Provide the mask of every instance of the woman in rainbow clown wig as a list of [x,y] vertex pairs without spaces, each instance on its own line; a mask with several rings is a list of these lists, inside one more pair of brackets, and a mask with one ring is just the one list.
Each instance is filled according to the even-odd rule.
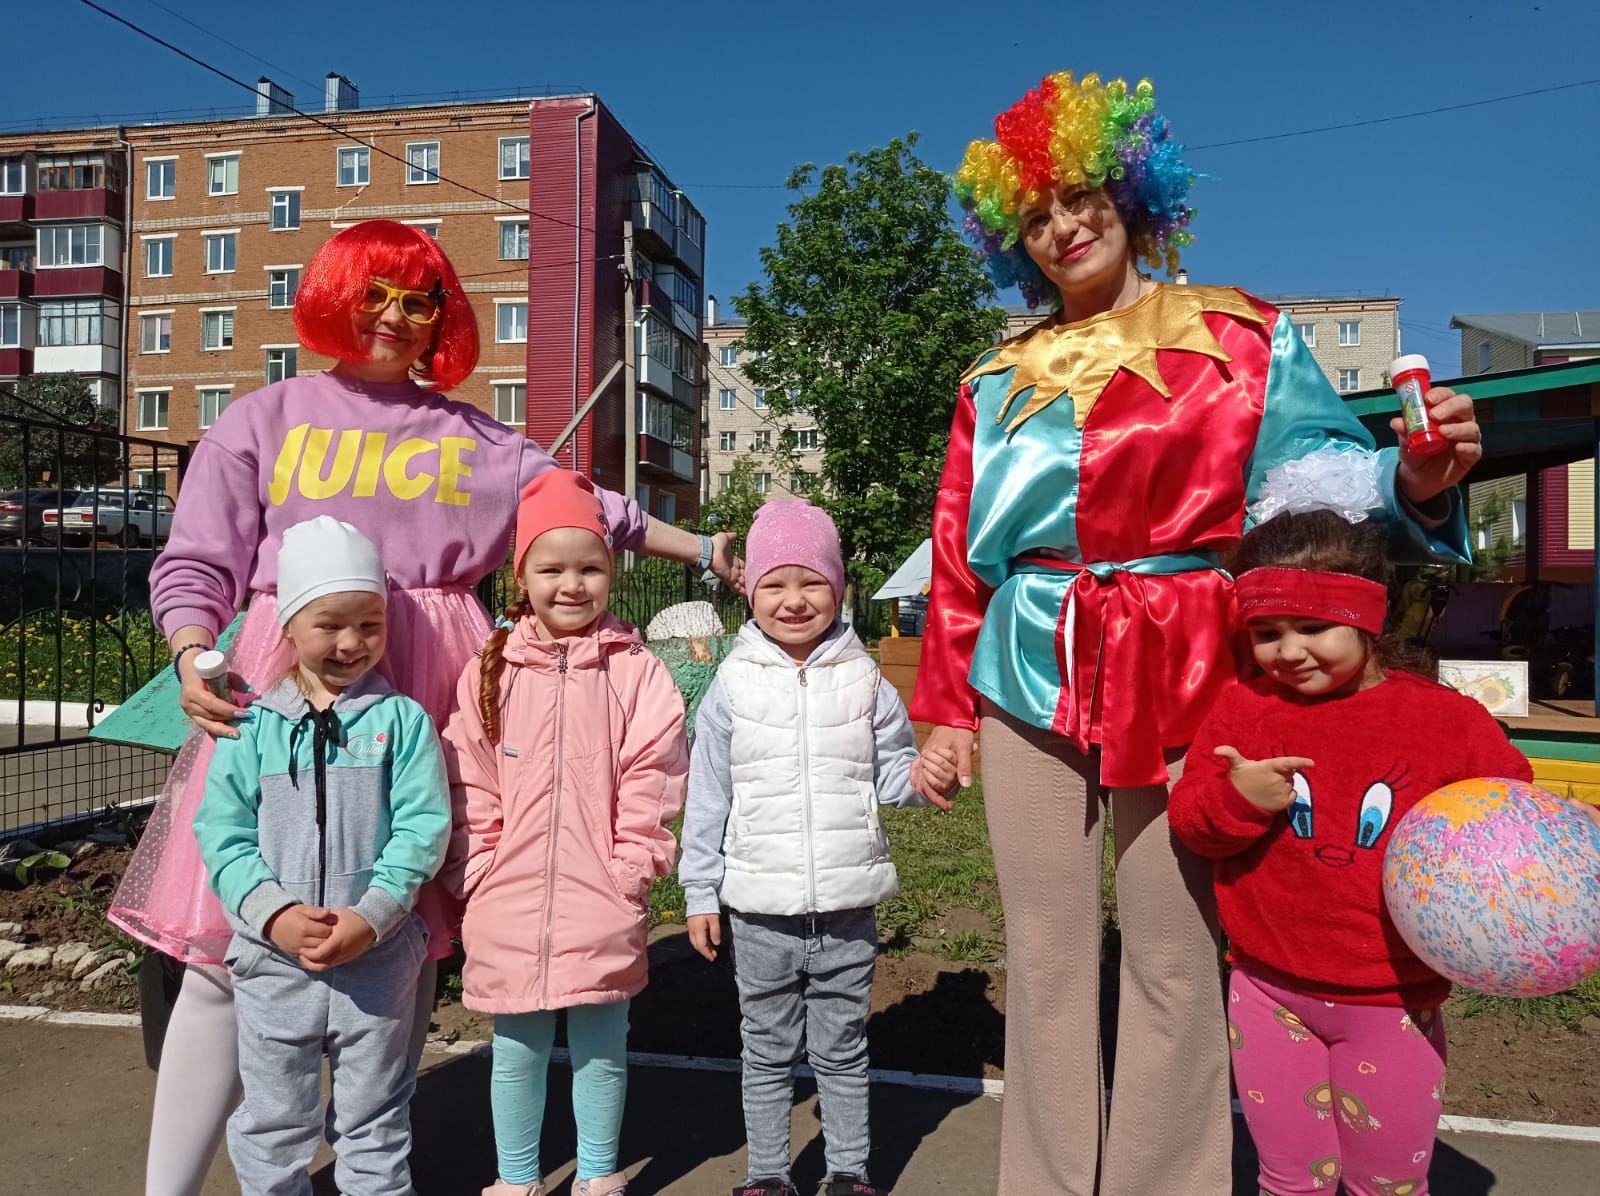
[[[994,277],[1055,314],[983,355],[963,376],[936,512],[930,614],[912,716],[937,725],[927,745],[971,778],[973,741],[981,736],[988,818],[1006,916],[1009,979],[1005,1101],[999,1192],[1114,1196],[1231,1191],[1228,1061],[1208,866],[1173,840],[1165,818],[1168,786],[1197,725],[1225,681],[1235,676],[1232,585],[1220,562],[1237,545],[1270,470],[1365,470],[1371,515],[1434,557],[1464,558],[1466,526],[1454,484],[1482,454],[1470,399],[1436,387],[1426,397],[1453,448],[1427,460],[1379,450],[1326,381],[1286,314],[1234,288],[1158,284],[1140,266],[1176,268],[1195,212],[1187,200],[1193,177],[1146,80],[1135,86],[1059,72],[995,119],[995,140],[971,142],[953,185]],[[1108,810],[1113,830],[1122,957],[1114,1099],[1106,1111],[1098,1029],[1101,836]]]

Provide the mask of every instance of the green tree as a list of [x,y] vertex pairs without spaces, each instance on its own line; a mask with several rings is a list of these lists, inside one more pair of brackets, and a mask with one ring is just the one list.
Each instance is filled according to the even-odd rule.
[[711,496],[701,507],[699,522],[695,530],[710,534],[724,530],[731,531],[738,542],[742,543],[756,512],[768,497],[755,489],[756,462],[751,457],[740,457],[732,463],[727,485]]
[[[960,373],[996,339],[1004,322],[991,282],[949,217],[948,180],[915,156],[915,133],[881,148],[850,154],[845,165],[799,166],[786,185],[798,195],[776,232],[776,245],[760,251],[766,279],[735,299],[736,310],[747,320],[745,374],[765,390],[775,420],[801,414],[820,431],[824,459],[812,500],[827,508],[839,527],[847,566],[860,584],[891,570],[928,534]],[[781,455],[793,439],[780,436]]]
[[35,374],[14,383],[0,384],[0,416],[27,419],[48,427],[31,426],[25,437],[20,425],[7,424],[0,438],[0,490],[56,484],[80,489],[116,477],[120,468],[120,445],[115,439],[98,439],[83,432],[116,432],[105,411],[97,404],[89,387],[75,374]]
[[[1470,518],[1472,540],[1474,547],[1473,560],[1470,571],[1473,580],[1496,579],[1510,560],[1524,552],[1523,537],[1497,536],[1495,525],[1507,516],[1511,509],[1510,504],[1502,494],[1492,494]],[[1487,547],[1476,546],[1486,540]]]

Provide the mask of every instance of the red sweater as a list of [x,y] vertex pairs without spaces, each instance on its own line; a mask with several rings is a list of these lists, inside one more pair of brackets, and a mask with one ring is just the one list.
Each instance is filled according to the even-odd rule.
[[[1480,703],[1413,674],[1395,672],[1378,685],[1346,697],[1304,702],[1293,701],[1278,684],[1262,678],[1228,688],[1200,729],[1169,801],[1171,830],[1191,849],[1215,860],[1214,879],[1221,918],[1235,963],[1267,980],[1319,999],[1371,1005],[1437,1006],[1451,986],[1410,952],[1390,921],[1382,890],[1383,857],[1393,827],[1414,804],[1446,783],[1492,775],[1531,781],[1531,768]],[[1261,812],[1233,787],[1226,764],[1212,753],[1217,745],[1230,745],[1249,760],[1289,755],[1310,758],[1316,765],[1295,777],[1300,799],[1284,813]]]

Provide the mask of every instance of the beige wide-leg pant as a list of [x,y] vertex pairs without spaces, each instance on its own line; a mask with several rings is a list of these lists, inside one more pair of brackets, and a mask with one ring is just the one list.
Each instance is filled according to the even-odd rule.
[[986,701],[981,724],[982,766],[987,817],[1005,914],[1008,982],[1004,1097],[998,1196],[1223,1196],[1231,1190],[1231,1128],[1225,1019],[1217,956],[1218,936],[1210,863],[1177,844],[1168,828],[1165,787],[1111,790],[1109,800],[1115,844],[1117,904],[1123,947],[1113,1097],[1106,1111],[1099,1030],[1100,881],[1105,805],[1095,756],[1086,757],[1061,736],[1028,727]]

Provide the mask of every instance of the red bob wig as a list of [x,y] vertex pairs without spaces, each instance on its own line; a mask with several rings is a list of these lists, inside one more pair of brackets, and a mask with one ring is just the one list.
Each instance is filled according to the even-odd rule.
[[386,220],[371,220],[346,228],[324,243],[307,266],[294,305],[294,322],[300,342],[312,351],[344,361],[361,361],[365,357],[355,341],[352,316],[372,277],[380,277],[399,287],[427,291],[438,282],[447,293],[430,349],[419,358],[411,371],[441,393],[458,385],[474,370],[480,350],[476,318],[451,263],[431,236],[416,228]]

